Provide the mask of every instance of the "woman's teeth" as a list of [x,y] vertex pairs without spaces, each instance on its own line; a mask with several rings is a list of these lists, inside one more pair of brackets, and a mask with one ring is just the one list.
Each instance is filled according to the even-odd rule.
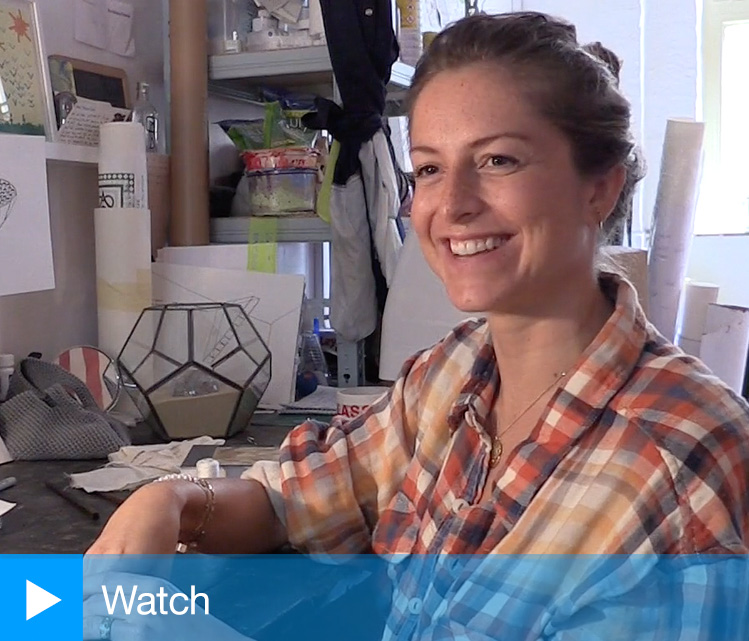
[[472,239],[463,241],[450,239],[450,247],[452,254],[460,256],[469,256],[484,252],[493,250],[506,242],[510,238],[506,236],[501,237],[491,237],[484,239]]

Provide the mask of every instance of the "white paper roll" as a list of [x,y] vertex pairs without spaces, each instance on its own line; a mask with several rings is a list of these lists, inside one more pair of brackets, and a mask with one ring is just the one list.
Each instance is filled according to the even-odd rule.
[[743,393],[746,368],[749,349],[749,308],[716,304],[709,304],[706,317],[705,330],[702,339],[700,353],[700,358],[714,373],[739,394]]
[[100,130],[99,157],[99,206],[103,208],[129,208],[148,209],[147,163],[144,132],[141,124],[133,122],[113,122],[101,125]]
[[701,341],[705,326],[708,305],[717,302],[719,288],[717,284],[692,281],[688,281],[685,285],[681,299],[678,334],[679,340],[684,339],[695,341]]
[[94,215],[97,282],[97,300],[99,348],[113,358],[118,355],[144,307],[150,306],[152,302],[151,285],[151,264],[150,213],[148,209],[119,209],[97,208]]
[[670,340],[674,341],[681,289],[686,275],[686,268],[691,241],[702,161],[704,123],[687,120],[668,120],[663,148],[661,170],[653,216],[654,226],[649,262],[649,288],[650,296],[649,317],[659,331]]

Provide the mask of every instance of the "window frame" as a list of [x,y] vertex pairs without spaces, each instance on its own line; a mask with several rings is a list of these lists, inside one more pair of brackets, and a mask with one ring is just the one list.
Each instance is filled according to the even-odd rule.
[[749,22],[749,0],[703,0],[701,61],[702,67],[702,85],[701,104],[702,118],[705,123],[703,185],[707,185],[707,196],[701,199],[701,206],[697,209],[696,234],[701,235],[730,234],[749,234],[749,212],[743,228],[700,231],[698,221],[713,204],[710,192],[710,185],[720,168],[722,151],[722,133],[723,65],[724,31],[726,26],[740,22]]

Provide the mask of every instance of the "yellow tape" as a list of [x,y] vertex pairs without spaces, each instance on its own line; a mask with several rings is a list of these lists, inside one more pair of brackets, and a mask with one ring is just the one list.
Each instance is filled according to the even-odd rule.
[[334,174],[336,165],[340,151],[340,144],[337,140],[333,140],[326,163],[325,170],[322,183],[319,190],[316,203],[316,213],[322,220],[329,224],[331,222],[330,203]]
[[276,217],[251,217],[249,227],[247,270],[269,273],[276,273],[278,225]]
[[151,271],[139,269],[136,273],[136,281],[127,283],[110,282],[103,279],[97,279],[97,307],[101,309],[116,311],[139,312],[152,304]]

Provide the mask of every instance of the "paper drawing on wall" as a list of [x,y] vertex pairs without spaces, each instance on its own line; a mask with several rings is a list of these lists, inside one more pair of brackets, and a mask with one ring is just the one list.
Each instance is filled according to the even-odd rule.
[[10,181],[0,178],[0,228],[1,228],[10,215],[17,198],[17,191],[14,185]]
[[44,135],[46,127],[50,126],[52,121],[51,105],[46,85],[46,68],[41,65],[42,56],[40,37],[34,3],[20,0],[0,0],[0,76],[2,83],[5,104],[3,116],[0,120],[0,131],[19,134]]
[[38,136],[0,134],[0,296],[36,291],[54,288],[54,269],[52,252],[46,167],[45,138]]

